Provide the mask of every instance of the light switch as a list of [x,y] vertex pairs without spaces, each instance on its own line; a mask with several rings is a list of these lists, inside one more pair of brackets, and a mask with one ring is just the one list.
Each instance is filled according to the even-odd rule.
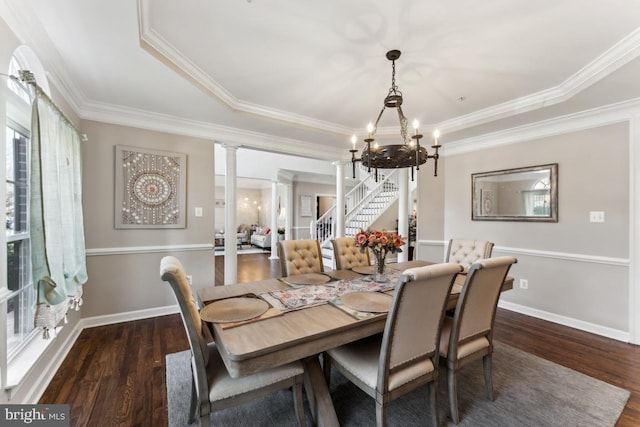
[[605,212],[601,211],[591,211],[590,214],[590,222],[595,223],[601,223],[605,222]]
[[195,210],[195,216],[198,217],[202,217],[203,215],[203,208],[201,207],[196,207]]

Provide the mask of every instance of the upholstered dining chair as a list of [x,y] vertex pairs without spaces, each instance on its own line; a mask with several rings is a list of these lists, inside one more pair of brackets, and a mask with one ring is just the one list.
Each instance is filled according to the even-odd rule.
[[369,251],[368,248],[363,252],[361,252],[360,248],[356,246],[354,237],[342,237],[331,240],[333,248],[336,270],[349,269],[360,266],[366,266],[370,265]]
[[480,259],[490,258],[491,256],[494,243],[487,240],[459,239],[450,239],[446,256],[445,262],[451,262],[461,264],[466,272],[470,265]]
[[302,389],[304,369],[302,363],[298,361],[267,370],[250,376],[235,378],[231,378],[223,363],[214,342],[207,343],[203,330],[203,324],[181,262],[173,256],[167,256],[161,259],[160,272],[162,280],[169,283],[176,297],[191,349],[192,388],[189,416],[189,424],[193,423],[198,416],[200,426],[209,426],[211,413],[226,408],[238,405],[289,387],[293,387],[294,406],[299,426],[304,426],[305,422],[302,395]]
[[437,264],[424,267],[409,269],[404,272],[396,288],[383,333],[326,351],[323,355],[325,381],[329,382],[332,365],[358,387],[376,400],[376,425],[385,426],[387,422],[387,408],[390,402],[424,384],[428,384],[428,399],[431,411],[431,424],[438,426],[437,399],[437,385],[438,381],[440,333],[449,294],[456,274],[463,270],[458,264]]
[[450,411],[452,420],[457,424],[459,420],[457,400],[457,374],[460,368],[475,360],[482,358],[486,392],[489,400],[493,400],[492,368],[493,336],[493,329],[496,311],[502,285],[512,265],[517,262],[516,258],[507,256],[483,259],[471,265],[457,303],[453,318],[446,316],[444,322],[440,339],[440,356],[446,361]]
[[300,274],[315,273],[322,273],[324,269],[321,251],[319,241],[312,239],[306,240],[286,240],[278,242],[278,250],[281,268],[281,272],[283,277]]

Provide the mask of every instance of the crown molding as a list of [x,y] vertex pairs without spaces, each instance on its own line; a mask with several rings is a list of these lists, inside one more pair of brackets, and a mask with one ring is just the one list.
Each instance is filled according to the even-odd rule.
[[345,157],[345,150],[325,146],[320,151],[317,144],[245,130],[198,121],[126,107],[121,107],[95,102],[86,102],[80,117],[83,119],[170,133],[187,136],[208,139],[219,142],[230,143],[243,147],[257,149],[284,154],[290,154],[305,157],[331,161]]
[[490,148],[505,145],[587,129],[628,120],[640,111],[640,98],[622,102],[538,122],[478,136],[451,142],[444,144],[442,154],[448,156],[461,154]]
[[236,97],[176,48],[160,34],[152,28],[150,22],[149,9],[151,4],[151,0],[138,0],[138,9],[139,37],[141,46],[158,59],[219,100],[232,110],[255,115],[295,125],[341,135],[348,135],[354,132],[352,128],[296,114],[241,100]]
[[[69,76],[58,53],[36,20],[30,18],[28,7],[20,2],[10,2],[2,0],[4,19],[21,42],[32,48],[40,58],[48,72],[47,76],[77,115],[82,118],[206,138],[234,141],[248,147],[309,157],[309,153],[324,160],[346,159],[342,150],[325,147],[321,150],[317,150],[317,144],[289,139],[211,124],[182,119],[161,114],[101,103],[89,100]],[[566,100],[610,74],[640,55],[640,27],[583,68],[555,87],[434,125],[424,124],[423,129],[440,128],[444,133],[458,130],[555,104]],[[355,129],[242,101],[236,98],[178,51],[151,28],[149,13],[151,0],[138,0],[138,13],[139,35],[141,46],[160,60],[232,109],[293,125],[341,135],[351,135]],[[472,141],[476,144],[490,144],[479,138],[444,144],[443,154],[456,154]],[[380,136],[394,135],[399,133],[398,127],[381,127],[375,133]],[[513,133],[521,134],[515,139],[532,138],[525,133],[534,131],[528,125],[513,129]],[[498,136],[505,144],[509,139],[508,135],[499,132],[491,135]],[[360,134],[365,130],[356,128],[355,133]],[[568,115],[559,121],[567,121]]]
[[436,127],[443,132],[451,132],[459,130],[553,105],[567,100],[615,71],[640,55],[640,27],[574,74],[557,86],[523,97],[439,123]]

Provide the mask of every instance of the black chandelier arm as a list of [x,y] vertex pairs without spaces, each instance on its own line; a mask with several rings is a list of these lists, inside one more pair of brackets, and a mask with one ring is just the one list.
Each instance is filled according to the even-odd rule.
[[356,162],[361,161],[361,159],[357,158],[356,158],[355,154],[357,151],[356,149],[355,149],[348,150],[351,152],[352,172],[352,176],[354,180],[356,177]]
[[434,176],[437,177],[437,167],[439,156],[438,149],[439,151],[440,145],[432,145],[432,147],[435,151],[436,152],[432,155],[428,155],[427,158],[427,159],[431,158],[434,159]]

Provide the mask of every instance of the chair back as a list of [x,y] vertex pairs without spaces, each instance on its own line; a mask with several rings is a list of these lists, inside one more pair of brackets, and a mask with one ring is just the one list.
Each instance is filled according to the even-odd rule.
[[471,264],[481,259],[490,258],[491,256],[494,243],[487,240],[459,239],[450,239],[446,256],[445,262],[450,262],[457,263],[463,266],[465,270],[469,268]]
[[368,247],[365,251],[361,251],[361,248],[356,246],[354,237],[340,237],[342,238],[337,238],[331,241],[333,247],[336,270],[349,269],[360,266],[366,266],[370,265],[370,261]]
[[176,257],[171,256],[167,256],[162,258],[160,265],[160,275],[163,281],[168,282],[173,291],[179,306],[180,312],[189,342],[192,354],[192,367],[197,395],[202,405],[208,405],[208,384],[206,370],[209,354],[206,339],[203,333],[203,324],[200,316],[199,311],[182,264]]
[[499,297],[502,285],[512,265],[518,261],[515,257],[506,256],[493,258],[483,259],[473,264],[470,268],[457,303],[452,327],[449,353],[450,357],[457,357],[457,349],[464,343],[485,335],[491,344],[493,326]]
[[282,276],[285,277],[299,274],[316,273],[320,273],[324,271],[319,241],[312,239],[307,240],[286,240],[278,242],[278,247]]
[[392,389],[420,375],[421,371],[428,372],[438,368],[440,333],[446,309],[446,305],[455,277],[463,269],[459,264],[449,263],[409,269],[404,272],[396,288],[392,304],[386,321],[381,348],[377,385],[382,392]]

